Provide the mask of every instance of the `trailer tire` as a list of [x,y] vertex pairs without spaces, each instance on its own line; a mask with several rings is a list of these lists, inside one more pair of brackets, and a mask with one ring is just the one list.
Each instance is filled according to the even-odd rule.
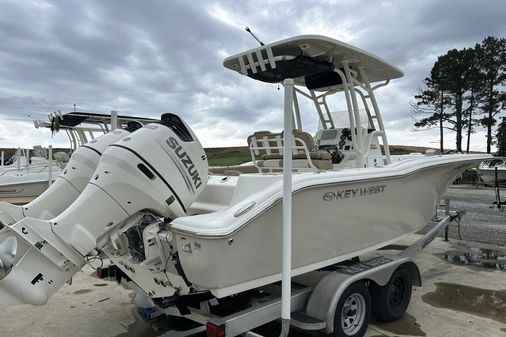
[[406,268],[399,267],[392,275],[388,283],[384,286],[379,286],[375,285],[371,287],[372,303],[372,310],[377,319],[384,322],[390,322],[400,319],[404,314],[408,307],[411,298],[412,290],[412,282],[411,275]]
[[359,281],[350,285],[343,293],[340,298],[336,307],[334,318],[334,330],[330,337],[361,337],[365,334],[371,318],[371,295],[369,290],[363,282]]

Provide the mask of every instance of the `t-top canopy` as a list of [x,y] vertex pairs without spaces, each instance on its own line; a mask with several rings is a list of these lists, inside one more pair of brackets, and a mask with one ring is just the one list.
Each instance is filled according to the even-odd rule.
[[[301,35],[275,42],[228,57],[224,60],[223,65],[227,68],[264,82],[276,83],[288,78],[293,78],[296,85],[301,85],[311,89],[327,88],[332,87],[336,90],[340,89],[341,79],[333,69],[343,69],[343,62],[347,62],[351,70],[357,70],[361,68],[366,72],[369,82],[383,81],[398,78],[403,76],[402,70],[380,58],[370,53],[345,43],[328,37],[315,35]],[[361,75],[356,78],[362,83]]]

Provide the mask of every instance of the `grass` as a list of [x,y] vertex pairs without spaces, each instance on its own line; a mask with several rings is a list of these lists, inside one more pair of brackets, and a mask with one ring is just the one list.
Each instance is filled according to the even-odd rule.
[[251,156],[249,150],[247,152],[239,151],[221,152],[209,151],[206,148],[206,153],[208,160],[210,166],[229,166],[238,165],[247,162],[251,161]]
[[390,154],[393,155],[403,155],[412,153],[413,151],[410,150],[405,148],[399,147],[390,147]]

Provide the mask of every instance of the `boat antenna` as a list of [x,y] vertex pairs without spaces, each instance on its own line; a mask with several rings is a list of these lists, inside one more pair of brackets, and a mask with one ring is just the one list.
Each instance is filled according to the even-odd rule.
[[250,29],[249,27],[245,27],[245,30],[252,35],[255,40],[262,46],[266,45],[260,40],[256,37]]

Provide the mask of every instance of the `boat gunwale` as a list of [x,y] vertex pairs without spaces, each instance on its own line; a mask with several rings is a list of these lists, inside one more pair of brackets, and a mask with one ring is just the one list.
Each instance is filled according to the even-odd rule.
[[[446,161],[441,163],[437,163],[433,165],[424,165],[408,171],[409,172],[387,172],[388,175],[377,176],[372,178],[356,177],[346,180],[341,179],[336,181],[330,181],[317,184],[311,184],[306,180],[292,185],[292,194],[298,193],[309,189],[318,188],[330,185],[342,185],[348,183],[356,183],[382,180],[386,178],[391,179],[398,179],[412,175],[424,170],[443,166],[447,166],[458,163],[461,164],[466,163],[470,164],[479,160],[482,155],[458,155],[460,160],[456,161]],[[236,234],[236,233],[267,211],[279,203],[283,199],[281,190],[273,196],[262,202],[257,204],[257,208],[248,219],[237,226],[229,226],[232,230],[224,234],[212,234],[192,231],[181,228],[174,228],[174,221],[177,221],[177,218],[172,221],[171,232],[181,234],[208,239],[224,239]],[[398,163],[394,163],[389,167],[394,167],[412,161],[419,161],[420,157],[407,160]],[[359,169],[362,176],[363,174],[363,168],[357,169],[344,170],[346,171],[354,170],[356,173]],[[344,172],[342,171],[321,171],[317,174],[324,174],[328,172]],[[200,215],[205,215],[220,212],[220,210]],[[385,170],[382,168],[367,168],[370,169]],[[314,174],[314,172],[308,172],[303,175]],[[226,207],[229,208],[238,205],[238,204]],[[470,156],[475,158],[466,158]],[[280,177],[283,174],[279,173]],[[176,227],[179,224],[175,223]],[[422,159],[428,161],[426,158]]]

